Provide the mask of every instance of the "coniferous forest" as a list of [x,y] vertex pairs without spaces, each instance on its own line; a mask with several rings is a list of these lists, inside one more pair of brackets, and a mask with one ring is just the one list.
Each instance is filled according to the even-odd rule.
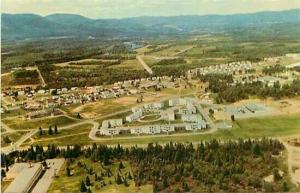
[[[40,146],[36,146],[32,147],[27,150],[13,152],[7,155],[2,154],[1,167],[6,167],[10,165],[15,161],[42,161],[46,159],[61,157],[66,158],[67,162],[77,163],[77,166],[81,165],[80,158],[90,159],[95,165],[99,164],[104,167],[111,165],[113,163],[119,163],[119,170],[122,170],[122,161],[130,162],[132,173],[127,173],[122,176],[122,171],[115,176],[116,183],[126,185],[128,180],[134,180],[136,187],[148,184],[152,184],[154,192],[258,192],[275,192],[288,191],[290,187],[287,171],[282,176],[278,171],[285,170],[282,163],[282,153],[285,147],[279,141],[270,139],[254,140],[244,140],[230,141],[226,142],[214,140],[207,142],[201,142],[194,144],[169,143],[165,145],[154,144],[150,144],[145,148],[134,146],[130,148],[125,148],[119,145],[114,147],[109,147],[104,145],[80,146],[81,145],[68,146],[63,149],[50,145],[44,149]],[[274,176],[274,182],[265,182],[264,178],[270,175]],[[101,175],[100,182],[107,175],[114,175],[110,172]],[[87,175],[92,172],[98,174],[91,168],[87,170]],[[94,183],[100,183],[99,180]]]

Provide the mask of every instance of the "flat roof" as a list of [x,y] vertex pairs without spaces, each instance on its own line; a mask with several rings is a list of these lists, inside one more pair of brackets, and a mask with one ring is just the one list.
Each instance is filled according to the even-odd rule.
[[29,167],[23,169],[21,172],[14,180],[5,191],[5,193],[21,193],[26,192],[26,190],[28,187],[32,182],[36,175],[42,168],[41,164],[34,164],[33,166],[29,168]]

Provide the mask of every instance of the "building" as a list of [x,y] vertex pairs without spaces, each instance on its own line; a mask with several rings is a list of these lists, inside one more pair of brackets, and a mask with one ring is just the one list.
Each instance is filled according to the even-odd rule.
[[175,132],[175,126],[173,125],[163,125],[159,126],[161,127],[161,132],[167,133],[171,132]]
[[32,189],[34,185],[38,180],[41,175],[42,171],[42,165],[40,164],[35,164],[31,166],[29,166],[27,167],[20,171],[20,172],[13,181],[4,192],[5,193],[28,193]]
[[136,120],[143,116],[143,112],[140,108],[139,110],[135,111],[131,114],[127,116],[126,115],[126,120],[127,122],[131,122]]
[[191,122],[200,123],[202,121],[202,117],[201,116],[196,114],[197,115],[193,114],[182,114],[181,116],[181,120],[185,122]]
[[179,109],[179,114],[183,115],[187,115],[196,114],[197,112],[197,110],[195,106],[191,104],[187,104],[186,108],[183,108]]
[[100,130],[100,134],[103,135],[107,136],[118,135],[120,134],[120,129],[116,128],[101,128]]
[[176,98],[174,99],[170,99],[169,102],[169,106],[172,106],[170,107],[174,106],[183,105],[185,106],[189,104],[193,104],[192,100],[188,98]]
[[199,123],[186,124],[185,128],[187,131],[191,131],[204,129],[208,127],[207,126],[206,122],[202,120],[203,121],[197,122]]
[[161,119],[169,121],[174,121],[175,119],[175,114],[173,110],[168,110],[166,111],[162,111],[161,114]]
[[164,104],[162,103],[151,103],[147,104],[144,104],[144,107],[146,110],[159,109],[163,108]]
[[102,128],[105,129],[115,127],[124,125],[123,124],[123,120],[121,119],[111,119],[107,120],[104,120],[102,123]]

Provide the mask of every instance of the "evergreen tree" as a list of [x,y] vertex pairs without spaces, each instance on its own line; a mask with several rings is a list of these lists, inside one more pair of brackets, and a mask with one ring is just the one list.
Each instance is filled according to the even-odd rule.
[[282,191],[284,192],[288,192],[289,190],[289,189],[288,185],[286,181],[285,180],[282,184]]
[[58,129],[56,124],[54,127],[54,133],[57,134],[58,134]]
[[235,119],[235,116],[233,115],[231,115],[231,119],[234,123]]
[[261,154],[260,146],[256,143],[253,148],[253,154],[256,156],[262,155]]
[[48,133],[50,135],[54,134],[53,133],[52,126],[49,126]]
[[86,179],[86,186],[91,186],[91,184],[89,176],[87,176]]
[[84,181],[81,181],[80,192],[87,192],[87,189],[85,185]]
[[69,167],[67,167],[66,170],[66,174],[67,176],[71,176],[71,172]]
[[281,176],[279,173],[279,171],[277,168],[273,170],[273,175],[275,183],[276,182],[280,180],[281,180],[282,177]]
[[41,127],[39,127],[39,135],[42,136],[43,135],[43,131]]
[[122,178],[118,172],[116,179],[116,183],[118,184],[122,184],[123,183]]
[[1,179],[2,181],[5,176],[6,178],[6,171],[3,169],[1,169]]
[[97,173],[94,174],[95,181],[98,181],[99,177],[98,179]]
[[91,189],[89,187],[87,190],[87,193],[92,193]]
[[120,161],[118,169],[120,170],[125,168],[122,162],[123,161]]
[[167,188],[169,185],[168,180],[166,176],[164,176],[163,180],[163,184],[164,188]]

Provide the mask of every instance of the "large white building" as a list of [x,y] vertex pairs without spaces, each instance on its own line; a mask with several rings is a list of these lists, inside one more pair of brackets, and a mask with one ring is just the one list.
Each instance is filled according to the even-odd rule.
[[197,123],[202,121],[202,117],[200,115],[194,114],[182,114],[181,116],[181,120],[185,122],[193,122]]
[[199,123],[186,124],[185,128],[187,131],[191,131],[204,129],[208,127],[207,126],[206,122],[202,120],[203,121],[197,122]]
[[175,114],[173,110],[166,110],[168,111],[163,111],[159,114],[161,114],[161,118],[162,120],[173,121],[175,120]]
[[135,111],[131,114],[127,116],[125,117],[127,118],[125,118],[127,122],[131,122],[136,120],[142,117],[143,116],[143,112],[140,108],[139,110]]
[[173,107],[171,106],[185,105],[185,106],[189,104],[193,104],[192,100],[188,98],[173,98],[175,99],[170,99],[169,102],[169,106]]
[[123,124],[123,120],[121,119],[111,119],[107,120],[104,120],[102,123],[102,127],[103,129],[115,127],[122,126]]
[[159,109],[163,108],[164,104],[163,106],[163,103],[147,103],[149,104],[144,104],[144,107],[146,110]]
[[120,129],[116,128],[101,128],[100,130],[100,134],[103,135],[109,136],[114,135],[119,135],[120,133]]

